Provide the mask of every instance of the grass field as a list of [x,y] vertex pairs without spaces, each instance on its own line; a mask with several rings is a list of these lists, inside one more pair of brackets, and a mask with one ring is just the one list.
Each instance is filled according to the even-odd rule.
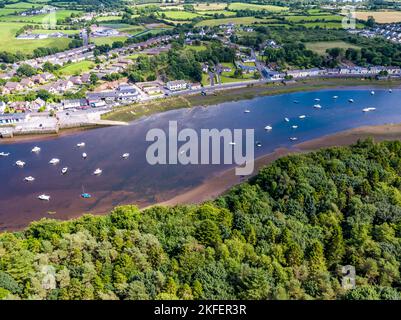
[[28,54],[32,53],[34,49],[41,47],[54,47],[60,49],[60,50],[67,49],[69,44],[71,40],[66,38],[41,39],[39,40],[24,40],[16,39],[15,36],[16,32],[26,24],[20,23],[8,23],[0,22],[0,32],[1,36],[0,47],[0,51],[5,51],[15,53],[19,51]]
[[204,20],[196,24],[196,26],[209,26],[211,27],[230,23],[234,23],[236,25],[250,25],[254,23],[255,22],[262,22],[265,20],[252,17],[240,17],[238,18],[228,18],[218,19]]
[[1,8],[0,11],[0,16],[14,15],[16,13],[24,11],[24,9],[20,9],[6,8]]
[[361,48],[357,46],[343,41],[324,41],[320,42],[309,42],[305,43],[306,48],[310,50],[314,51],[319,54],[324,55],[326,54],[326,49],[335,48],[342,48],[346,50],[348,48],[360,49]]
[[112,45],[112,43],[118,41],[123,41],[123,42],[128,38],[125,36],[116,36],[112,37],[103,37],[91,38],[91,41],[96,45],[102,45],[107,44]]
[[17,3],[12,3],[5,5],[5,8],[20,9],[28,9],[40,7],[42,6],[41,4],[37,3],[19,2],[15,2]]
[[95,66],[94,62],[90,61],[85,61],[84,59],[84,61],[73,63],[62,68],[58,70],[59,75],[65,76],[78,75],[87,72]]
[[204,11],[219,10],[223,10],[227,7],[227,3],[197,3],[199,4],[195,4],[194,7],[196,11]]
[[343,21],[341,20],[345,17],[337,15],[316,15],[314,16],[287,16],[286,15],[285,20],[292,22],[297,22],[304,21],[311,22],[319,20],[332,21]]
[[96,17],[96,20],[99,22],[115,21],[119,21],[121,20],[121,16],[103,16],[99,17]]
[[[50,19],[52,19],[52,14],[44,14],[42,15],[28,16],[10,15],[6,16],[2,16],[0,17],[0,21],[11,21],[20,22],[41,23],[49,23]],[[83,12],[82,11],[68,10],[60,10],[55,12],[55,16],[56,20],[64,19],[71,16],[72,13],[78,14]]]
[[[319,27],[325,29],[341,29],[343,28],[341,20],[337,22],[310,22],[297,24],[300,26],[303,26],[307,28],[312,28]],[[356,28],[363,28],[364,26],[364,25],[360,23],[356,23]]]
[[235,16],[236,14],[236,13],[232,11],[222,10],[215,10],[213,11],[201,11],[199,12],[203,15],[210,15],[212,16],[216,14],[227,16]]
[[70,35],[75,34],[77,34],[81,31],[79,30],[64,30],[46,29],[34,29],[30,32],[33,34],[49,34],[59,32]]
[[355,13],[357,18],[363,20],[367,20],[369,16],[373,16],[376,22],[381,23],[386,23],[401,22],[401,11],[362,11],[358,11]]
[[246,3],[238,2],[234,2],[229,5],[229,10],[235,10],[233,11],[240,10],[247,10],[260,11],[264,10],[274,12],[278,12],[288,10],[288,8],[286,7],[277,6],[273,5],[263,5]]
[[160,12],[159,15],[163,14],[165,15],[167,19],[172,20],[180,21],[181,20],[191,20],[195,18],[200,16],[199,14],[185,11],[162,11],[164,12]]
[[197,52],[206,50],[208,48],[204,45],[186,45],[185,48],[187,50],[192,50],[197,51]]

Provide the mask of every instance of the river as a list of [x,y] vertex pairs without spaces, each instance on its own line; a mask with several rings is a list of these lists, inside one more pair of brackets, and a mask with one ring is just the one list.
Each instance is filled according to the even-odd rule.
[[[0,230],[19,229],[33,221],[45,217],[64,219],[76,217],[84,213],[105,213],[118,204],[135,204],[141,207],[166,200],[191,188],[198,186],[212,175],[228,168],[233,165],[149,165],[146,160],[146,151],[151,143],[145,140],[146,133],[152,128],[159,128],[167,131],[169,121],[177,121],[179,129],[192,128],[198,132],[202,129],[255,129],[255,141],[261,142],[261,147],[255,147],[255,157],[269,153],[279,147],[290,147],[294,144],[341,131],[362,126],[401,122],[401,90],[376,90],[373,96],[369,90],[351,90],[347,89],[304,92],[264,97],[236,102],[229,102],[214,106],[175,110],[147,117],[134,122],[127,126],[102,128],[86,131],[51,139],[10,143],[0,142],[0,152],[10,152],[10,157],[0,157]],[[36,199],[39,194],[47,194],[51,196],[49,203]],[[25,168],[18,168],[15,164],[15,160],[22,160],[26,162]],[[60,158],[60,164],[53,166],[48,163],[51,158]],[[35,176],[35,181],[30,183],[23,181],[26,176]],[[84,199],[79,196],[84,191],[91,194],[92,198]],[[92,174],[97,167],[104,171],[99,177]],[[367,107],[376,107],[375,111],[365,113],[361,110]],[[35,146],[40,146],[41,152],[37,154],[30,151]],[[130,152],[130,157],[126,160],[121,160],[121,154]],[[61,167],[69,167],[67,175],[61,174]],[[84,148],[77,148],[76,144],[83,141],[87,144]],[[268,124],[274,129],[268,132],[263,128]],[[84,161],[81,156],[82,152],[86,152],[88,156]],[[322,109],[313,108],[313,104],[320,104]],[[289,137],[298,137],[296,142],[290,141]],[[305,119],[298,118],[302,114],[306,115]],[[244,113],[244,109],[249,109],[250,113]],[[290,118],[289,122],[284,121],[285,117]],[[350,103],[348,99],[354,99],[354,103]],[[293,124],[299,128],[293,129]]]

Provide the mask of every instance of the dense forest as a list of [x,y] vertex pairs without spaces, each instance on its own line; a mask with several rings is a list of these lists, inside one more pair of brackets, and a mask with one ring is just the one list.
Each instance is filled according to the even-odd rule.
[[[133,206],[118,207],[107,216],[86,215],[78,219],[64,222],[47,219],[33,223],[25,231],[0,234],[0,298],[11,299],[263,299],[400,299],[401,225],[401,141],[374,143],[367,139],[349,147],[335,147],[308,154],[287,156],[264,168],[250,181],[235,187],[214,201],[198,205],[170,207],[155,207],[142,211]],[[340,268],[344,265],[353,265],[356,270],[356,288],[347,290],[342,287]]]

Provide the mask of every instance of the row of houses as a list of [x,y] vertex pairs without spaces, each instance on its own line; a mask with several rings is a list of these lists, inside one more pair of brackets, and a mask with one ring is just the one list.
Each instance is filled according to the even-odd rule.
[[20,82],[16,82],[10,81],[6,82],[4,86],[0,88],[0,92],[3,94],[9,94],[24,91],[30,88],[31,88],[37,84],[42,84],[47,82],[50,81],[56,77],[50,73],[44,73],[40,74],[27,78],[23,78]]
[[116,62],[109,64],[105,64],[101,65],[98,69],[93,70],[99,79],[102,79],[104,76],[109,75],[115,73],[120,73],[127,69],[133,62],[132,60],[128,59],[121,58]]
[[6,108],[13,111],[18,113],[25,112],[37,112],[38,110],[46,105],[45,101],[39,98],[38,98],[33,101],[15,101],[6,103],[2,101],[0,101],[0,114],[3,114],[6,110]]
[[90,44],[89,45],[80,47],[50,55],[29,60],[22,62],[35,67],[40,67],[43,63],[48,62],[55,64],[62,65],[68,62],[77,62],[93,58],[94,56],[93,51],[96,45]]
[[87,93],[86,98],[89,106],[94,107],[98,107],[105,106],[107,102],[114,102],[118,101],[125,102],[133,102],[139,100],[140,95],[138,90],[134,86],[127,84],[120,84],[115,90],[111,90],[98,92],[93,92]]
[[173,80],[175,81],[170,81],[166,83],[166,88],[171,91],[177,91],[189,89],[192,90],[196,90],[201,88],[201,84],[199,83],[190,83],[184,80]]
[[353,76],[361,76],[378,75],[382,72],[386,73],[390,76],[401,76],[401,69],[398,67],[386,67],[382,66],[362,67],[343,67],[328,69],[322,69],[316,68],[297,70],[290,70],[286,72],[279,72],[264,68],[263,72],[265,76],[273,80],[278,80],[283,79],[287,76],[294,78],[302,78],[322,76],[344,76],[348,75]]

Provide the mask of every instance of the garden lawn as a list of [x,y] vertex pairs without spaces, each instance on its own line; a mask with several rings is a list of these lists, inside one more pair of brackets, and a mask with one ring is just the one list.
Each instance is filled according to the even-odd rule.
[[76,63],[74,63],[67,65],[60,69],[58,71],[59,74],[64,76],[79,75],[83,73],[87,72],[92,69],[95,65],[95,63],[91,61],[84,60]]

